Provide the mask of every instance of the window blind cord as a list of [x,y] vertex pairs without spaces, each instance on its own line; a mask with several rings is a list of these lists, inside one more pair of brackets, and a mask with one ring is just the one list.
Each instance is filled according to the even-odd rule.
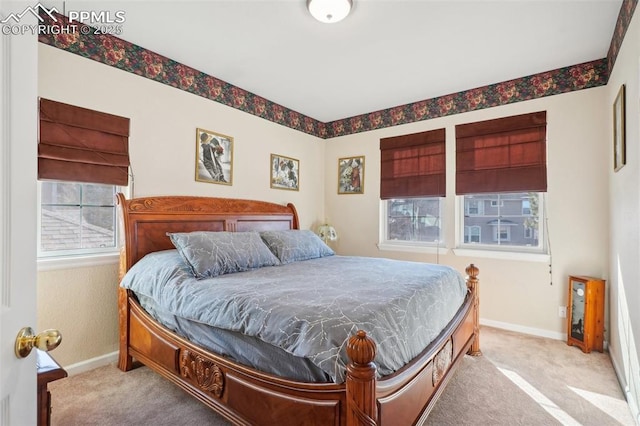
[[129,189],[130,187],[130,193],[129,198],[134,198],[135,191],[134,186],[134,175],[133,170],[131,165],[130,163],[128,170],[129,171],[128,175],[130,178]]
[[549,218],[547,210],[546,199],[546,194],[543,194],[542,199],[543,197],[544,222],[545,220],[544,235],[546,238],[546,242],[549,255],[549,265],[550,285],[553,285],[552,266],[552,259],[551,240],[549,230]]
[[439,264],[439,252],[441,237],[440,220],[440,216],[438,215],[436,220],[436,224],[438,228],[438,237],[436,240],[436,264],[440,265]]

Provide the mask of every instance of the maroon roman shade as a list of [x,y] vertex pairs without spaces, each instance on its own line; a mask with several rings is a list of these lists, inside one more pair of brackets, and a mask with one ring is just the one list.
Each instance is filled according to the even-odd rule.
[[445,163],[445,128],[436,130],[388,138],[380,139],[381,159],[381,174],[380,195],[381,199],[421,197],[442,197],[446,196]]
[[479,193],[517,192],[521,191],[542,192],[547,191],[546,149],[546,111],[532,113],[456,126],[456,195]]
[[128,182],[129,155],[128,151],[129,119],[109,114],[41,98],[39,102],[39,112],[40,120],[38,152],[38,179],[58,180],[126,186]]

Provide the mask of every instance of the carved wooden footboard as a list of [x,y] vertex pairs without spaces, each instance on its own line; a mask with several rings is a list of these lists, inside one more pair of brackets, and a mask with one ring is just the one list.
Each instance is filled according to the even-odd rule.
[[[281,378],[241,365],[193,344],[160,325],[146,313],[129,290],[119,289],[120,352],[118,366],[123,371],[131,370],[134,358],[167,378],[235,424],[250,425],[403,425],[418,424],[423,422],[464,354],[479,355],[478,312],[478,268],[472,265],[466,269],[468,292],[464,304],[446,328],[421,354],[399,371],[380,380],[375,379],[376,372],[374,362],[376,346],[363,329],[350,339],[347,350],[350,361],[347,367],[347,378],[344,384],[322,383],[304,383]],[[298,218],[294,207],[256,201],[198,197],[156,197],[127,200],[118,193],[125,242],[121,255],[121,278],[135,262],[148,253],[173,247],[165,232],[186,232],[199,230],[232,231],[298,229]]]

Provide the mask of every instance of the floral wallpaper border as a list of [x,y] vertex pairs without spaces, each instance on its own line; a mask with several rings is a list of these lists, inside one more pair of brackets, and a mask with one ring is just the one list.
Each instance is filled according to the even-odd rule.
[[[40,42],[206,98],[296,130],[325,139],[487,108],[605,85],[616,58],[637,4],[638,0],[623,0],[608,54],[605,58],[482,87],[325,123],[319,121],[219,79],[112,35],[94,34],[89,27],[81,26],[77,32],[53,31],[38,35]],[[68,17],[56,13],[55,21],[46,16],[42,17],[48,25],[63,28],[68,25]]]
[[612,70],[616,60],[625,35],[633,15],[638,2],[638,0],[623,0],[616,24],[607,56],[608,68],[609,75]]
[[327,123],[326,138],[341,136],[376,129],[441,117],[554,95],[579,90],[605,85],[608,79],[608,75],[605,58],[599,60],[507,81],[387,109]]

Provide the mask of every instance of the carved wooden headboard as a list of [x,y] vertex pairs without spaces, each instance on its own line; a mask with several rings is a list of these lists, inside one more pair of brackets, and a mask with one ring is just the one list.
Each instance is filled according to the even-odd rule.
[[127,201],[122,193],[117,193],[117,201],[120,207],[121,240],[120,277],[145,255],[151,252],[174,248],[166,232],[219,231],[228,231],[232,232],[297,229],[299,225],[297,213],[293,204],[283,205],[268,202],[251,200],[189,196],[166,196],[135,198]]

